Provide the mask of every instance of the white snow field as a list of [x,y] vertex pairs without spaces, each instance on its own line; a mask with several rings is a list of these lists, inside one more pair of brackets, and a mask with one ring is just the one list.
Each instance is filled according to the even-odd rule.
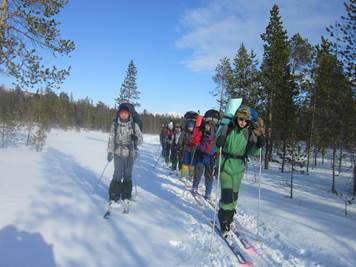
[[[109,220],[102,219],[106,208],[108,186],[113,172],[113,163],[109,164],[101,180],[100,175],[105,167],[108,133],[89,131],[75,131],[51,130],[43,152],[31,151],[22,144],[5,149],[0,149],[0,267],[102,267],[137,266],[239,266],[235,256],[218,236],[214,236],[212,250],[209,250],[211,238],[211,229],[208,225],[214,214],[210,206],[199,207],[177,176],[172,176],[161,160],[154,170],[153,166],[160,153],[158,136],[145,135],[134,169],[134,176],[138,193],[131,205],[129,214],[123,214],[121,207],[114,209]],[[259,241],[257,241],[257,221],[258,187],[254,173],[258,171],[258,165],[254,162],[250,164],[239,194],[238,211],[236,218],[245,237],[255,246],[256,252],[250,254],[241,247],[241,251],[251,260],[254,266],[356,266],[356,205],[350,205],[348,209],[349,215],[344,217],[344,202],[329,192],[331,184],[329,165],[313,170],[310,175],[295,174],[294,199],[288,199],[288,189],[285,185],[289,178],[289,173],[282,174],[274,164],[270,171],[262,170],[261,189]],[[345,161],[345,171],[337,178],[336,189],[345,193],[350,189],[351,173]]]

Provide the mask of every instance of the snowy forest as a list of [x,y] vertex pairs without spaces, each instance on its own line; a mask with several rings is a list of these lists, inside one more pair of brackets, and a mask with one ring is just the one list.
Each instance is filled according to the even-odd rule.
[[[249,206],[245,203],[236,215],[247,239],[255,239],[254,231],[258,231],[258,242],[265,241],[250,258],[255,266],[332,266],[352,266],[356,261],[355,256],[346,258],[356,251],[354,234],[356,197],[356,46],[356,0],[344,2],[344,13],[333,25],[325,25],[327,35],[321,36],[319,44],[313,44],[298,32],[290,32],[283,22],[279,6],[275,3],[271,8],[265,31],[258,36],[263,42],[263,56],[259,59],[254,50],[241,43],[231,58],[227,56],[219,60],[212,77],[214,88],[206,88],[206,97],[212,96],[217,100],[215,107],[222,118],[229,99],[242,98],[244,105],[254,107],[265,123],[265,144],[262,149],[261,160],[253,158],[246,168],[246,182],[241,185],[250,204],[257,205],[256,197],[249,196],[262,188],[257,176],[266,180],[264,187],[267,200],[271,200],[264,224],[260,224],[260,218],[248,213]],[[101,101],[95,102],[89,98],[75,99],[72,93],[62,91],[61,85],[71,72],[70,68],[45,67],[37,48],[45,49],[56,56],[68,56],[76,50],[75,40],[60,39],[59,22],[55,18],[67,4],[67,0],[26,1],[2,0],[0,22],[0,72],[15,80],[11,86],[0,83],[0,151],[1,183],[17,186],[9,177],[19,165],[14,164],[17,155],[26,155],[36,163],[47,162],[45,167],[47,183],[56,183],[68,176],[79,188],[71,189],[60,197],[72,205],[77,205],[71,194],[81,195],[96,204],[78,204],[79,213],[85,214],[85,221],[74,212],[59,218],[78,220],[77,233],[64,226],[73,236],[81,232],[80,227],[91,220],[86,209],[104,210],[95,203],[104,202],[110,182],[113,166],[106,169],[110,161],[104,163],[94,157],[99,155],[105,159],[109,133],[115,119],[119,119],[118,110],[120,104],[128,102],[137,108],[143,108],[139,115],[143,124],[143,148],[138,150],[138,163],[133,170],[135,197],[132,214],[137,212],[139,230],[144,231],[150,226],[147,210],[160,209],[152,225],[153,233],[145,238],[156,242],[156,248],[145,244],[142,252],[137,252],[130,246],[141,235],[130,228],[135,223],[135,219],[125,219],[126,230],[133,233],[132,239],[121,236],[122,228],[111,222],[110,234],[120,236],[107,242],[103,236],[110,231],[102,225],[98,241],[103,247],[119,249],[122,243],[129,256],[120,261],[121,266],[168,266],[172,257],[173,266],[239,266],[231,257],[226,260],[226,251],[219,250],[213,256],[205,254],[210,244],[210,238],[201,236],[195,233],[209,233],[209,225],[200,222],[217,212],[206,201],[204,211],[198,212],[193,198],[185,193],[193,184],[176,182],[178,174],[164,164],[159,137],[161,130],[171,122],[175,125],[185,125],[184,115],[158,114],[145,109],[138,81],[141,74],[133,59],[129,62],[125,73],[117,73],[123,80],[118,86],[114,107]],[[267,225],[275,223],[272,211],[279,210],[279,202],[282,210],[296,223],[303,217],[312,217],[313,210],[320,206],[323,213],[310,224],[313,229],[315,221],[325,226],[329,209],[335,209],[330,227],[350,226],[335,250],[335,255],[329,257],[309,244],[305,250],[299,246],[302,239],[315,232],[300,227],[300,237],[279,220],[275,229]],[[77,248],[86,255],[91,250],[95,251],[92,263],[85,265],[77,256],[69,256],[62,242],[59,252],[48,254],[61,266],[115,266],[115,251],[93,248],[94,239],[82,239],[88,250]],[[21,266],[21,263],[13,263],[8,255],[16,255],[13,251],[3,249],[10,236],[8,228],[7,239],[0,231],[0,259],[0,266]],[[165,212],[174,219],[176,207],[182,215],[179,222],[164,221],[169,229],[162,230],[158,227]],[[55,233],[48,229],[56,222],[50,221],[47,226],[34,228],[52,242],[56,242]],[[161,262],[157,259],[150,261],[143,256],[157,249],[167,251]],[[0,227],[7,225],[6,218],[11,218],[14,225],[31,233],[22,222],[17,225],[18,218],[11,213],[0,220]],[[49,193],[43,189],[42,194],[47,195],[54,208],[57,190],[51,187]],[[304,206],[313,208],[295,219],[292,214],[295,207],[298,211]],[[169,238],[169,245],[159,244],[161,233]],[[51,213],[44,209],[38,211],[38,216],[49,217]],[[0,203],[11,198],[4,188]],[[0,212],[11,210],[11,205],[0,205]],[[36,225],[40,220],[29,217],[27,224]],[[19,156],[22,166],[28,166],[26,156]],[[44,186],[33,177],[27,183]],[[50,166],[52,161],[57,163],[52,177]],[[343,255],[338,255],[343,247],[352,247]],[[52,261],[37,266],[57,266]],[[35,257],[26,254],[31,263],[36,263]],[[17,170],[17,177],[26,176],[24,172]],[[177,208],[180,198],[187,202]],[[94,224],[84,230],[96,231]],[[100,262],[108,256],[108,264]],[[286,202],[296,197],[298,202]],[[218,181],[214,179],[214,187],[218,187]],[[35,190],[28,184],[27,191]],[[93,144],[93,153],[87,149]],[[37,169],[32,175],[41,175]],[[278,230],[287,232],[284,237]],[[176,241],[181,234],[183,241]],[[198,248],[191,242],[199,242]],[[58,213],[67,212],[59,208]],[[273,198],[276,191],[280,196]],[[198,100],[204,102],[204,95]],[[239,202],[245,198],[242,193]],[[321,243],[327,240],[323,235]],[[188,231],[194,228],[194,234]]]

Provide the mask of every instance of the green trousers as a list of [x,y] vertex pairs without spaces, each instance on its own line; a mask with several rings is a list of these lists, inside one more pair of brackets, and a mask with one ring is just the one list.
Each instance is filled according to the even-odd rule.
[[226,172],[222,172],[220,176],[221,188],[221,198],[219,203],[219,207],[224,210],[233,210],[236,208],[237,204],[238,194],[243,176],[245,172],[242,172],[232,175],[227,174]]

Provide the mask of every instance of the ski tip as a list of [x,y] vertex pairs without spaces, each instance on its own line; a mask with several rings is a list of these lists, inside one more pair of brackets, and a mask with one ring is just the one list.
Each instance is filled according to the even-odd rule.
[[241,265],[241,266],[246,267],[253,267],[253,266],[251,262],[246,262],[242,264]]
[[247,246],[246,249],[248,252],[255,252],[255,248],[252,246]]

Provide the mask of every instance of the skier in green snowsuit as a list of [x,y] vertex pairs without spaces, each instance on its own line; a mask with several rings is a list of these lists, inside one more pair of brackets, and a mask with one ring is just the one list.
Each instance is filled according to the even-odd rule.
[[245,169],[245,162],[248,155],[257,156],[264,145],[265,141],[263,120],[260,118],[255,122],[251,122],[251,115],[249,107],[242,107],[237,110],[233,120],[219,131],[216,143],[217,147],[222,147],[221,164],[221,172],[220,176],[221,182],[221,198],[219,204],[219,209],[218,216],[222,232],[226,234],[230,231],[230,226],[233,220],[233,217],[236,212],[235,209],[237,205],[238,194]]

